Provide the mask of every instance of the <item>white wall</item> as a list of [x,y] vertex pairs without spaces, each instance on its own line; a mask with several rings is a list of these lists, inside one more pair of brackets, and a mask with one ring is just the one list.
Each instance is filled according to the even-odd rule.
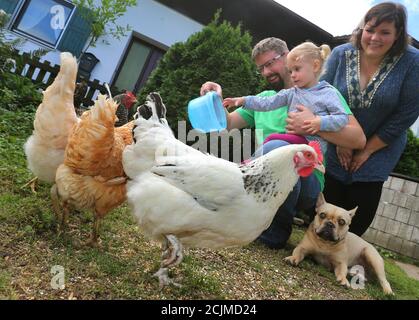
[[[167,46],[170,46],[177,42],[185,41],[190,35],[201,30],[204,26],[197,22],[163,5],[152,0],[138,0],[137,7],[129,7],[125,15],[116,21],[122,26],[130,25],[133,30]],[[105,39],[111,44],[107,45],[102,43],[100,38],[98,41],[96,47],[90,47],[87,51],[93,53],[100,61],[93,70],[91,77],[92,79],[96,78],[102,82],[110,82],[123,55],[125,49],[129,43],[132,33],[128,32],[126,36],[118,40],[108,37]],[[53,50],[46,55],[40,60],[47,60],[54,64],[59,64],[59,51]],[[31,51],[40,48],[40,44],[28,40],[21,49],[23,51]]]
[[415,123],[411,126],[411,128],[413,132],[416,137],[419,137],[419,118],[418,118]]

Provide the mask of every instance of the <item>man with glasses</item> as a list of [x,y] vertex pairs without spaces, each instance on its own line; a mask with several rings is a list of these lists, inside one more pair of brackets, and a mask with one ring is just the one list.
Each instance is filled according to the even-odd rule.
[[[273,250],[283,248],[291,235],[293,219],[298,210],[306,210],[314,207],[319,193],[323,190],[324,178],[321,173],[317,172],[308,177],[300,179],[286,200],[279,209],[270,227],[261,234],[258,240]],[[303,122],[314,117],[313,113],[305,106],[298,107],[300,112],[293,112],[288,114],[288,108],[280,108],[266,112],[259,112],[240,108],[231,113],[227,113],[227,129],[251,127],[257,129],[256,134],[257,143],[261,145],[267,136],[273,133],[290,133],[302,135],[309,135],[302,128]],[[280,39],[271,37],[263,40],[256,44],[252,51],[252,57],[256,64],[258,71],[269,83],[273,90],[261,92],[258,96],[270,96],[275,95],[277,91],[292,87],[292,82],[286,66],[286,57],[289,51],[285,42]],[[343,147],[363,148],[365,141],[365,137],[361,128],[355,118],[350,114],[348,126],[337,132],[319,132],[318,134],[327,141]],[[287,142],[280,140],[270,140],[255,152],[255,158],[276,148],[284,146]],[[200,93],[204,94],[208,91],[216,91],[222,98],[222,89],[219,84],[212,82],[207,82],[202,85]]]

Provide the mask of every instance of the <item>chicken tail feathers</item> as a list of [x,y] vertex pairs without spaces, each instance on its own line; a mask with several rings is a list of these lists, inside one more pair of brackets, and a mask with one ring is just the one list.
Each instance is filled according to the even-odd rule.
[[61,62],[60,66],[60,70],[53,82],[44,92],[44,99],[51,95],[58,95],[62,98],[69,102],[73,103],[74,92],[76,83],[76,77],[78,68],[76,59],[68,52],[63,52],[60,56]]
[[112,127],[113,129],[116,119],[116,115],[115,113],[118,105],[112,98],[108,98],[104,95],[99,94],[99,95],[94,105],[91,109],[91,120],[96,123],[100,124],[106,127]]
[[61,55],[61,63],[60,70],[53,82],[43,93],[42,103],[38,107],[35,116],[33,133],[26,142],[24,146],[28,167],[42,181],[50,182],[54,181],[56,169],[63,161],[64,157],[64,151],[68,143],[68,139],[73,127],[78,121],[73,102],[77,69],[77,63],[75,58],[70,53],[64,52]]

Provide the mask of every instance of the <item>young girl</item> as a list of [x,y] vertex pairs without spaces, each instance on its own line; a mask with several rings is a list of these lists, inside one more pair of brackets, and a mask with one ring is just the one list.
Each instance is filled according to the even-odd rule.
[[320,131],[338,131],[348,123],[348,116],[344,110],[343,103],[346,103],[336,89],[325,81],[319,81],[324,63],[330,53],[330,48],[326,44],[319,47],[310,42],[305,42],[292,49],[287,56],[287,67],[295,87],[279,91],[276,95],[269,97],[248,96],[244,97],[228,98],[224,99],[223,104],[226,108],[243,105],[243,109],[249,109],[259,111],[270,111],[279,108],[289,106],[289,112],[297,111],[297,105],[303,105],[311,109],[316,117],[312,120],[307,120],[304,127],[312,136],[303,137],[289,134],[273,134],[267,137],[264,143],[270,140],[284,140],[290,143],[307,143],[307,141],[316,140],[320,142],[323,154],[326,152],[327,142],[318,136],[314,136]]

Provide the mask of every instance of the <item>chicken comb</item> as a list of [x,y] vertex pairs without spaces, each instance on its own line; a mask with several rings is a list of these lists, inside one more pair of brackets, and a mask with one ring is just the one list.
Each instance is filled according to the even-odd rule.
[[323,161],[323,154],[322,152],[320,143],[317,141],[310,141],[308,145],[312,147],[315,151],[318,157],[319,162],[322,163]]
[[128,97],[136,99],[136,96],[130,91],[126,91],[126,93]]

